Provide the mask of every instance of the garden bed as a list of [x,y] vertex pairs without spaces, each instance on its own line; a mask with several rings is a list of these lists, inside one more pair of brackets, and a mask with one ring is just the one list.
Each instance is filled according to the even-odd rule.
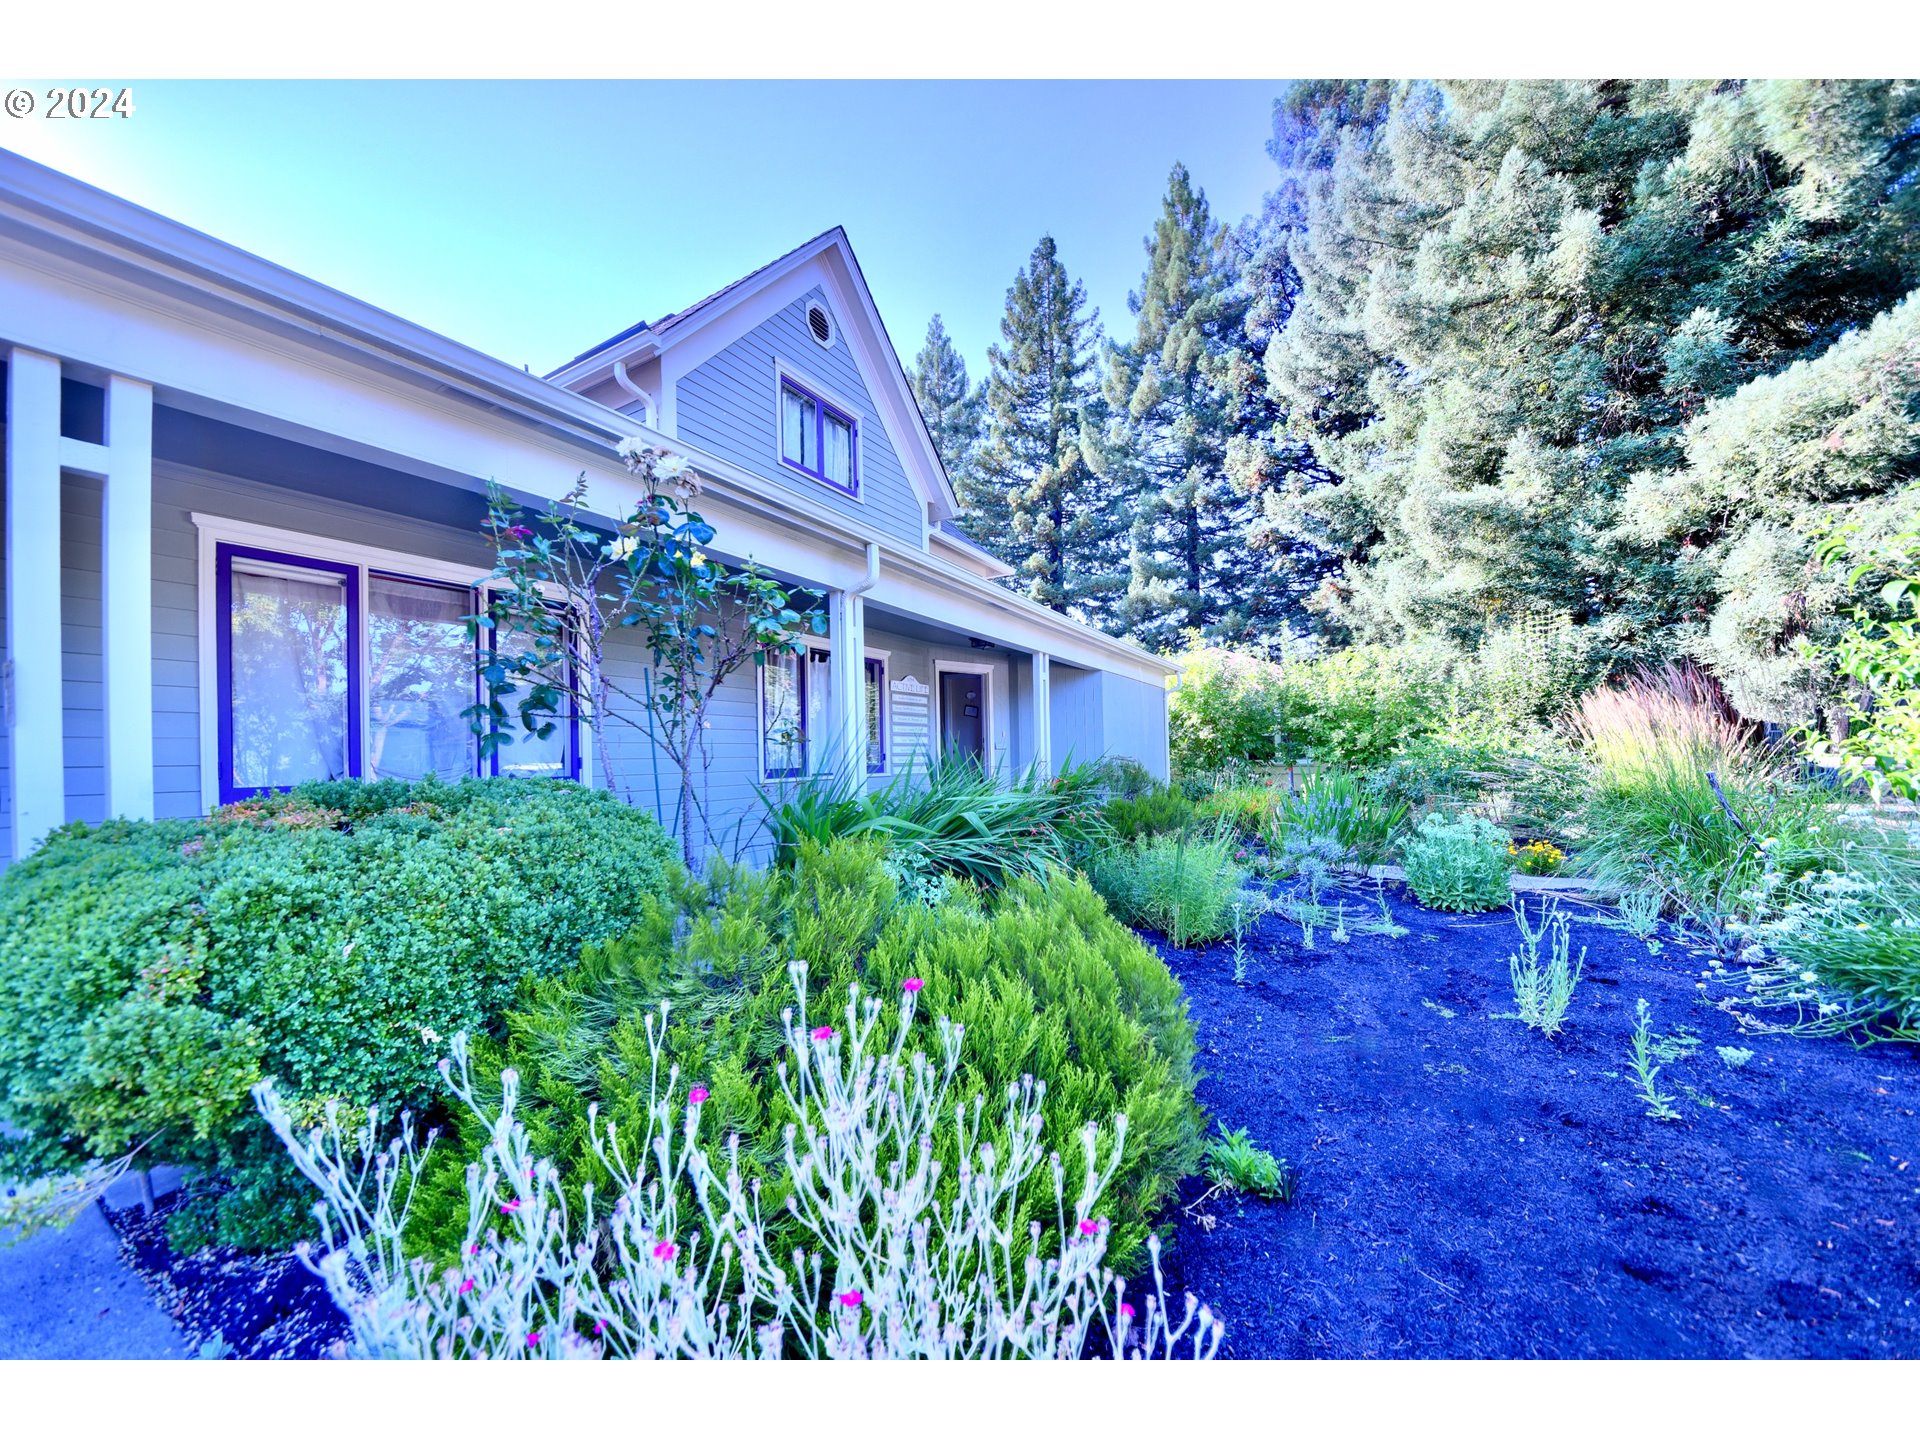
[[248,1254],[228,1247],[210,1246],[191,1254],[178,1254],[169,1245],[164,1226],[183,1193],[176,1191],[147,1216],[138,1205],[108,1210],[107,1216],[119,1238],[122,1254],[196,1348],[213,1357],[245,1359],[314,1359],[330,1355],[347,1334],[345,1321],[321,1282],[292,1255]]
[[[1198,1095],[1221,1126],[1240,1127],[1298,1168],[1292,1204],[1242,1200],[1187,1181],[1167,1274],[1229,1320],[1223,1353],[1243,1357],[1870,1357],[1920,1354],[1920,1053],[1899,1044],[1856,1050],[1842,1041],[1747,1035],[1695,990],[1705,961],[1663,932],[1660,952],[1597,920],[1606,912],[1563,899],[1588,962],[1563,1032],[1552,1042],[1504,1015],[1514,1009],[1506,960],[1518,937],[1510,915],[1448,916],[1425,910],[1389,884],[1390,907],[1406,936],[1363,935],[1305,950],[1298,927],[1269,915],[1248,938],[1248,983],[1235,985],[1229,944],[1189,953],[1158,945],[1188,994],[1206,1072]],[[1699,1041],[1660,1073],[1683,1118],[1652,1120],[1628,1072],[1636,1002],[1644,996],[1660,1035]],[[1716,1053],[1724,1045],[1753,1051],[1738,1069]]]

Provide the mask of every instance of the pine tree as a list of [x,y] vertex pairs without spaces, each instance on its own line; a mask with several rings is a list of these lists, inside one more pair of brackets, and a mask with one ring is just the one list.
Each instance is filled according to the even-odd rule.
[[989,349],[990,372],[986,388],[987,436],[977,458],[975,494],[967,499],[969,511],[992,518],[1003,503],[1008,517],[1003,553],[1016,566],[1028,596],[1055,609],[1101,617],[1125,581],[1119,565],[1128,516],[1110,486],[1089,467],[1081,446],[1082,429],[1098,423],[1097,396],[1090,379],[1098,340],[1098,313],[1087,308],[1084,286],[1068,277],[1051,236],[1043,236],[1008,292],[1001,343]]
[[983,388],[971,387],[964,359],[951,342],[938,313],[929,322],[925,342],[915,358],[909,377],[912,391],[949,478],[963,496],[972,487],[974,459],[981,441],[985,398]]

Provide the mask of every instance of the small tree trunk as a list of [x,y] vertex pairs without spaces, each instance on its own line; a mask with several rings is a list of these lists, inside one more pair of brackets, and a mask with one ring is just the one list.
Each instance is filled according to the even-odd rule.
[[691,766],[682,764],[681,769],[680,824],[684,862],[690,871],[697,873],[694,839],[694,825],[693,802],[694,788]]

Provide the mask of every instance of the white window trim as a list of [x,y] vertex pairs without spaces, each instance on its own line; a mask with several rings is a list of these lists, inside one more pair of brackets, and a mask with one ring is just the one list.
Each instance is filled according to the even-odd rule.
[[[865,438],[869,423],[862,408],[851,403],[833,387],[823,385],[803,368],[795,365],[777,353],[774,357],[773,404],[774,430],[774,462],[778,472],[808,481],[840,499],[862,505],[866,504],[867,480]],[[786,459],[783,448],[783,383],[789,380],[802,389],[808,391],[854,421],[853,462],[856,489],[852,494],[831,483],[808,474]]]
[[[226,517],[189,512],[198,537],[196,585],[199,759],[202,811],[216,809],[220,803],[218,628],[221,618],[215,613],[218,545],[233,544],[273,550],[294,556],[358,566],[358,603],[363,622],[357,640],[362,675],[371,670],[368,579],[372,571],[477,590],[487,589],[493,568],[439,559]],[[594,786],[592,728],[583,721],[578,726],[580,784]],[[371,696],[363,684],[357,724],[364,739],[371,724]]]
[[930,707],[933,757],[937,760],[944,756],[945,750],[942,722],[941,677],[948,673],[976,675],[984,678],[983,713],[983,750],[982,763],[991,771],[997,768],[996,729],[994,686],[996,667],[989,663],[944,660],[936,658],[933,662],[934,681]]

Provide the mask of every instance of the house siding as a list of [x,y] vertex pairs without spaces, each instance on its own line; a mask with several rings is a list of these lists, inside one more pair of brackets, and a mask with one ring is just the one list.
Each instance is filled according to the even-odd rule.
[[[681,439],[709,450],[785,489],[796,491],[858,523],[919,548],[924,545],[923,506],[900,461],[844,337],[838,333],[832,346],[823,349],[806,330],[806,306],[813,301],[832,307],[818,287],[680,378],[675,388],[675,430]],[[851,497],[782,465],[778,454],[776,364],[786,364],[803,385],[809,378],[854,410],[859,432],[859,498]]]

